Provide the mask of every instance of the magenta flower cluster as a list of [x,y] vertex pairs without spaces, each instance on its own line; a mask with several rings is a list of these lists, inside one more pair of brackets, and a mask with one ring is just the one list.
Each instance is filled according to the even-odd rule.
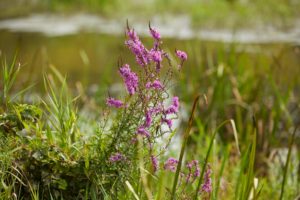
[[131,95],[135,94],[138,88],[138,77],[135,73],[131,71],[130,66],[128,64],[124,64],[119,70],[120,73],[125,83],[128,93]]
[[146,84],[146,88],[149,89],[151,88],[159,90],[164,88],[163,87],[162,83],[158,80],[154,80],[153,82],[147,82]]
[[173,172],[175,172],[177,167],[178,161],[178,160],[172,157],[169,157],[171,158],[167,158],[169,159],[165,162],[164,167],[165,170],[169,170]]
[[180,60],[185,61],[187,60],[187,54],[184,52],[180,50],[177,50],[175,51],[176,55]]
[[179,99],[176,95],[175,97],[173,97],[172,101],[172,105],[165,110],[165,113],[168,114],[176,114],[178,112],[179,108]]

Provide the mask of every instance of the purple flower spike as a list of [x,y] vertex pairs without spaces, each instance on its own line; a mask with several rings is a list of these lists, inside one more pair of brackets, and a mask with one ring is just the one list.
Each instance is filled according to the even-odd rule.
[[150,137],[150,133],[142,126],[138,128],[137,133],[138,134],[142,135],[146,137]]
[[132,30],[128,29],[126,33],[129,38],[126,42],[125,40],[125,45],[129,48],[134,55],[135,55],[137,63],[141,66],[144,66],[148,64],[149,62],[148,50],[146,49],[138,37],[136,33]]
[[159,32],[154,28],[151,28],[149,25],[150,31],[150,32],[152,36],[155,40],[160,40],[161,38],[161,36]]
[[[198,163],[198,161],[197,160],[193,160],[189,162],[186,165],[187,169],[188,167],[189,172],[186,179],[186,182],[190,182],[190,178],[193,176],[193,180],[191,182],[193,182],[196,178],[200,176],[200,169]],[[194,168],[194,173],[192,172],[193,170]]]
[[109,161],[115,163],[113,162],[117,162],[120,161],[124,159],[124,156],[120,153],[116,153],[112,155],[111,155],[109,159]]
[[124,105],[122,101],[114,99],[115,98],[110,97],[108,99],[107,97],[106,104],[109,106],[119,108],[123,107],[123,105]]
[[169,170],[173,172],[177,171],[176,170],[177,164],[178,164],[178,160],[174,158],[171,157],[165,162],[164,167],[165,170]]
[[158,162],[157,158],[153,155],[151,155],[151,161],[154,173],[155,172],[158,170]]
[[127,64],[126,64],[120,68],[119,71],[121,75],[122,76],[126,86],[127,90],[130,95],[132,95],[137,91],[138,85],[138,79],[137,75],[133,72],[131,70],[129,65]]
[[177,57],[181,59],[183,61],[187,60],[187,55],[184,51],[178,50],[175,51]]
[[204,179],[204,183],[202,184],[201,191],[207,192],[208,193],[212,192],[212,187],[211,174],[211,172],[212,174],[211,169],[209,165],[205,173]]

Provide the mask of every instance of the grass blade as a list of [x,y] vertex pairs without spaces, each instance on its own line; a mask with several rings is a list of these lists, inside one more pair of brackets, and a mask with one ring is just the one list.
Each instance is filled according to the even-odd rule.
[[126,184],[131,193],[133,194],[136,200],[140,200],[138,196],[134,190],[134,189],[130,183],[128,182],[130,181],[125,181]]
[[202,168],[201,173],[196,189],[195,193],[194,200],[197,200],[198,194],[198,192],[202,183],[202,181],[204,174],[208,161],[211,150],[212,150],[213,142],[215,138],[216,134],[217,134],[219,129],[226,124],[229,123],[231,124],[231,118],[230,120],[226,120],[224,121],[218,126],[213,134],[212,138],[210,142],[208,150],[206,154],[206,157]]
[[284,170],[283,179],[281,189],[280,200],[284,199],[283,198],[285,185],[287,177],[288,168],[290,160],[292,148],[295,138],[297,130],[298,127],[295,127],[294,131],[290,139],[289,149],[288,150],[288,154]]

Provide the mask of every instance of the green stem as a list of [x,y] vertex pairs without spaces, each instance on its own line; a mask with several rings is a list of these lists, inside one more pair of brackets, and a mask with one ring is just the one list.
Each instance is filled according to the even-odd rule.
[[286,181],[288,168],[290,160],[292,149],[293,144],[295,139],[296,133],[298,127],[295,127],[293,134],[291,137],[289,147],[288,154],[285,167],[284,169],[284,173],[283,178],[281,190],[280,199],[281,200],[283,199],[284,189]]

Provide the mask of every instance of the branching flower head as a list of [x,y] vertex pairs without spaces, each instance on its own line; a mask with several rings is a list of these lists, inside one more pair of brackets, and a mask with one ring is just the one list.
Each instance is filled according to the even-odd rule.
[[[186,164],[186,168],[187,167],[189,172],[188,173],[186,178],[186,182],[191,182],[189,181],[193,182],[196,178],[200,176],[200,169],[198,163],[198,161],[197,160],[193,160],[189,162]],[[193,178],[193,180],[190,179]]]
[[167,158],[169,159],[165,162],[164,167],[165,170],[169,170],[173,172],[175,172],[177,167],[178,161],[177,159],[170,157],[171,158]]

